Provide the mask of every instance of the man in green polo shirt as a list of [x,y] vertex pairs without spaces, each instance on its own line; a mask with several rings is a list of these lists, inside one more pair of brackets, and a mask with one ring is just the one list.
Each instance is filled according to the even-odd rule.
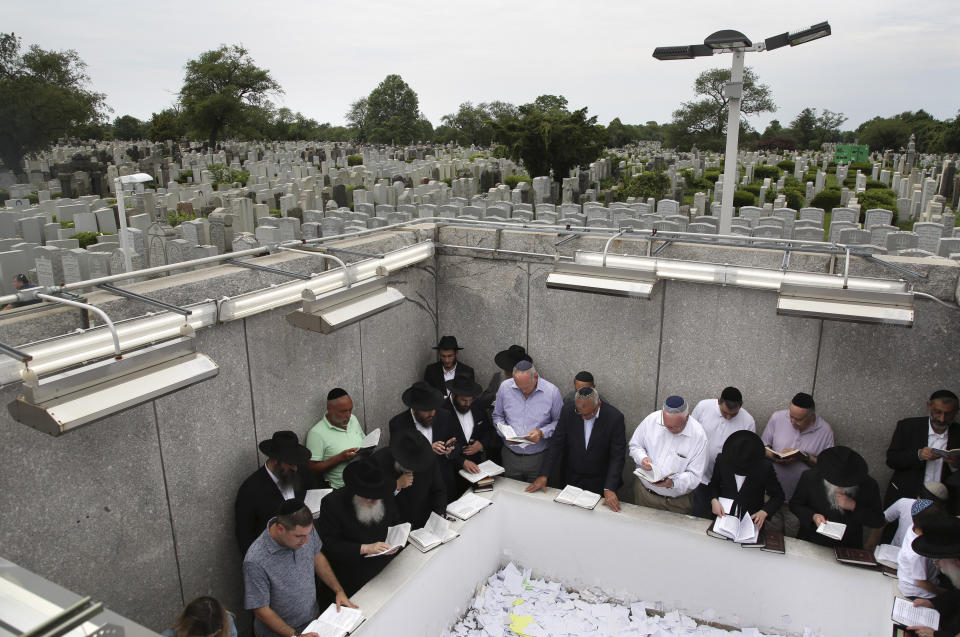
[[345,465],[355,458],[365,435],[356,417],[352,415],[353,401],[344,389],[335,388],[328,393],[325,417],[311,428],[306,437],[306,445],[312,453],[308,466],[315,476],[324,478],[331,488],[341,488],[344,484],[342,476]]

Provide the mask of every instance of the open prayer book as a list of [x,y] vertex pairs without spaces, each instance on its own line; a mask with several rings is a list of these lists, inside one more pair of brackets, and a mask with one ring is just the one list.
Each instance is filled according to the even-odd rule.
[[826,521],[817,527],[816,532],[830,538],[838,541],[842,539],[845,533],[846,528],[846,524],[830,521]]
[[601,499],[600,495],[577,487],[572,485],[567,485],[555,498],[555,502],[581,507],[587,509],[594,509]]
[[500,432],[504,437],[506,441],[516,443],[520,448],[533,444],[523,436],[518,434],[513,428],[512,426],[505,424],[498,424],[497,427]]
[[943,450],[936,448],[931,448],[930,450],[933,454],[942,458],[960,458],[960,448],[956,449]]
[[474,474],[463,469],[459,470],[459,474],[471,483],[476,483],[486,478],[504,474],[505,468],[497,464],[491,460],[487,460],[477,465],[481,472]]
[[651,471],[644,470],[642,466],[638,465],[634,473],[636,477],[645,479],[648,483],[656,483],[674,474],[664,473],[661,468],[651,463]]
[[712,528],[715,533],[739,543],[756,544],[760,533],[751,519],[749,512],[744,512],[743,517],[738,519],[737,516],[731,514],[733,500],[726,498],[718,498],[724,512],[724,516],[718,516],[715,520]]
[[358,454],[365,454],[372,453],[379,443],[382,429],[378,428],[367,434],[361,443],[358,448]]
[[321,615],[307,626],[302,633],[316,633],[321,637],[344,637],[354,631],[365,619],[360,610],[342,606],[338,613],[336,604],[331,604]]
[[936,609],[919,606],[913,606],[912,602],[900,597],[895,597],[891,617],[893,622],[906,626],[926,626],[938,631],[940,622],[940,614]]
[[333,489],[328,488],[324,489],[311,489],[306,491],[304,499],[304,503],[307,505],[315,519],[319,517],[321,504],[322,499],[333,491]]
[[451,528],[449,521],[438,515],[432,511],[424,527],[410,532],[409,537],[410,544],[414,546],[422,552],[426,552],[461,535]]
[[409,536],[411,531],[411,523],[403,523],[395,526],[388,527],[385,542],[390,545],[390,548],[381,552],[367,555],[366,557],[373,557],[389,553],[406,545]]
[[804,453],[797,449],[786,449],[779,451],[775,450],[768,446],[766,449],[770,451],[774,455],[781,459],[785,459],[800,455]]
[[875,547],[874,552],[874,557],[877,562],[882,565],[894,569],[898,569],[898,563],[899,547],[888,544],[880,544]]
[[479,512],[487,506],[494,504],[491,500],[478,496],[468,490],[458,499],[448,504],[446,512],[462,520],[466,520]]

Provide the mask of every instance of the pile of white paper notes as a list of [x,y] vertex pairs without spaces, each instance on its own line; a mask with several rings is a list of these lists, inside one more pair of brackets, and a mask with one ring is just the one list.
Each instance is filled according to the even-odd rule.
[[[767,635],[754,628],[728,631],[701,624],[675,610],[667,612],[662,616],[647,616],[646,609],[661,610],[660,603],[640,602],[627,605],[607,599],[591,590],[576,592],[564,590],[560,583],[531,579],[529,570],[521,571],[510,562],[505,568],[490,577],[480,588],[465,616],[446,633],[446,637],[514,637],[519,634],[531,637],[581,636],[585,635],[626,637],[708,636],[741,635],[755,637]],[[710,621],[716,618],[716,611],[706,611],[704,619]],[[814,633],[804,628],[803,637],[813,637]]]

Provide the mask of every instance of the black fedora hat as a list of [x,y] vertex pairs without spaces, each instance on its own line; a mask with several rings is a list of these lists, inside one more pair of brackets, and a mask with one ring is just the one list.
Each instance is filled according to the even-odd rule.
[[765,456],[765,447],[760,437],[753,432],[746,430],[741,430],[733,433],[727,438],[722,447],[722,454],[724,459],[733,470],[735,474],[747,476],[754,473],[762,467]]
[[459,396],[476,398],[482,394],[483,388],[471,378],[465,375],[457,374],[454,378],[445,382],[445,385],[448,391]]
[[300,444],[297,435],[291,431],[276,431],[271,439],[262,441],[258,446],[260,450],[271,459],[275,459],[290,465],[297,465],[305,463],[311,458],[312,454],[308,448]]
[[408,429],[398,432],[390,438],[390,451],[396,461],[405,468],[413,472],[420,472],[428,470],[434,461],[434,453],[430,444],[419,431]]
[[420,411],[431,411],[437,409],[442,405],[444,398],[443,394],[423,380],[414,383],[413,385],[403,392],[401,399],[404,404],[412,409]]
[[382,499],[389,493],[392,481],[375,461],[369,458],[363,458],[349,463],[343,472],[344,485],[349,492],[360,497],[370,499]]
[[456,337],[451,335],[443,335],[440,339],[437,345],[432,348],[436,350],[462,350],[463,348],[459,346]]
[[868,467],[866,462],[860,454],[846,446],[835,446],[822,451],[817,458],[817,465],[823,478],[832,484],[839,487],[851,487],[856,486],[868,475]]
[[512,370],[517,363],[523,360],[532,362],[532,358],[527,354],[524,347],[514,344],[496,354],[494,360],[498,368],[504,370],[508,369]]
[[917,554],[933,559],[939,559],[960,558],[960,519],[945,514],[942,516],[934,518],[924,523],[923,533],[913,541],[911,546]]

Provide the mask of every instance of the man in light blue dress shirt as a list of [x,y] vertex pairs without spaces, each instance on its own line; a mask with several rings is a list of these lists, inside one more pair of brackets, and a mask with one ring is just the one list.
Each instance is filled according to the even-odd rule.
[[[498,433],[505,441],[502,459],[506,477],[530,482],[538,477],[543,454],[547,447],[546,438],[550,437],[556,427],[563,403],[561,393],[555,385],[540,377],[530,361],[519,361],[514,368],[512,377],[501,384],[495,401],[493,420]],[[502,429],[504,425],[511,427],[517,435],[526,440],[522,443],[508,441]]]

